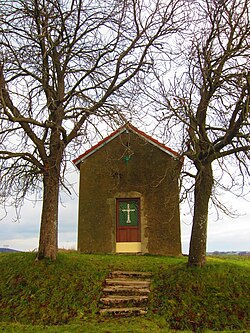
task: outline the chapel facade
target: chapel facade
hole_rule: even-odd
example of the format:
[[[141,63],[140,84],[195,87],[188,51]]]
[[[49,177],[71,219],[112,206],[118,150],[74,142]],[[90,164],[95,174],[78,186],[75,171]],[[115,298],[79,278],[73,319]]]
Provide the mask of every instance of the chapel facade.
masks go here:
[[[134,253],[168,255],[181,255],[180,219],[179,204],[179,177],[182,164],[182,160],[177,153],[128,123],[127,123],[77,158],[73,162],[80,171],[78,235],[78,251],[85,253]]]

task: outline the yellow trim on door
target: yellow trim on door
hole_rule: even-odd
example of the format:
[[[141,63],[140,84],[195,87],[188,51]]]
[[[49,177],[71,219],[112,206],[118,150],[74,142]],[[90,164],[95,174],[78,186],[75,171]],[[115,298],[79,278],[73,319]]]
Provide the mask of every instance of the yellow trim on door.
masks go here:
[[[116,245],[116,252],[119,253],[136,253],[141,252],[141,242],[117,242]]]

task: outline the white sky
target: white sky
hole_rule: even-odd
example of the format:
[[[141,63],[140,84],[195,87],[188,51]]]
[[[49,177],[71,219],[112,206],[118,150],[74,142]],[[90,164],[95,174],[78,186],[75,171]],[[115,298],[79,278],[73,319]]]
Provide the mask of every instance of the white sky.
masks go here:
[[[222,215],[220,220],[216,221],[216,215],[211,213],[209,215],[208,234],[207,251],[250,251],[250,215],[249,202],[239,198],[232,198],[228,196],[234,206],[242,216],[234,219]],[[0,221],[0,247],[7,247],[19,250],[32,251],[38,248],[41,207],[41,202],[34,203],[27,201],[22,210],[20,222],[13,222],[13,211],[9,213],[5,219]],[[60,206],[59,215],[59,248],[76,249],[77,243],[77,229],[78,207],[78,199],[76,195],[71,198],[64,194],[62,200],[63,205]],[[189,242],[190,240],[192,218],[191,214],[187,215],[182,214],[181,218],[182,238],[182,247],[183,253],[188,253]],[[75,183],[76,192],[78,192],[78,180],[79,174],[77,170],[71,176],[71,181]],[[0,211],[1,217],[3,212]]]

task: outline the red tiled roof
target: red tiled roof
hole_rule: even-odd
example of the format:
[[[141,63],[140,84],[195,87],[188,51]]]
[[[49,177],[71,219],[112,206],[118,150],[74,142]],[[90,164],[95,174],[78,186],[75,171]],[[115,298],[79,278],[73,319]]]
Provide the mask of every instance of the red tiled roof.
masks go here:
[[[129,123],[126,123],[126,124],[122,126],[108,136],[92,147],[75,159],[74,158],[73,162],[79,169],[79,164],[85,159],[89,156],[91,155],[102,147],[109,142],[124,132],[128,129],[145,139],[152,144],[156,146],[160,149],[173,157],[180,157],[180,155],[175,151],[170,148],[159,142],[155,139],[135,127]]]

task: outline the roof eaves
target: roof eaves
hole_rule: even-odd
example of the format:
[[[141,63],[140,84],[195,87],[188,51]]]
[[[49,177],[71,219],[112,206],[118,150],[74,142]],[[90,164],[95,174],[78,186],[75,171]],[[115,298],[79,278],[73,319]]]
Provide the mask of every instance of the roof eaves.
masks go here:
[[[119,128],[108,136],[89,149],[75,159],[74,158],[73,162],[76,166],[88,157],[115,138],[126,130],[126,126],[124,124],[123,126]]]
[[[89,149],[72,161],[75,165],[75,166],[79,168],[79,164],[102,147],[104,146],[119,135],[121,134],[128,129],[135,133],[141,137],[160,149],[164,152],[175,158],[179,158],[180,156],[177,152],[166,146],[137,128],[130,124],[131,123],[126,123],[126,124],[122,126],[105,138]]]
[[[175,151],[161,143],[147,134],[140,130],[130,124],[128,126],[129,128],[140,136],[166,153],[175,158],[179,157],[180,155]]]

